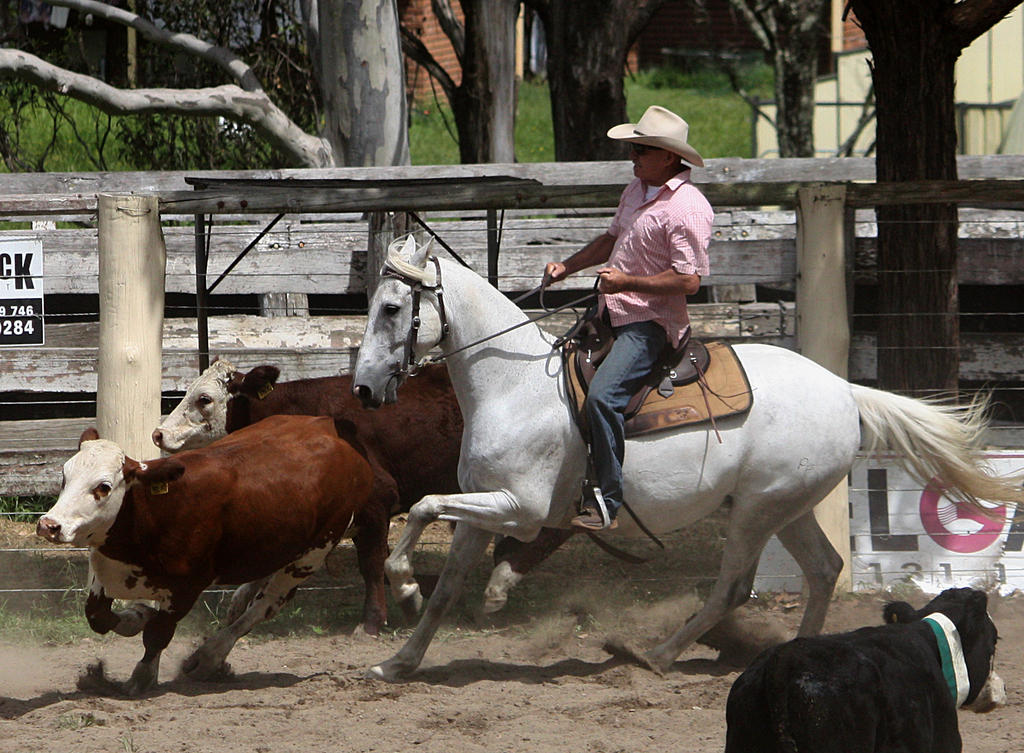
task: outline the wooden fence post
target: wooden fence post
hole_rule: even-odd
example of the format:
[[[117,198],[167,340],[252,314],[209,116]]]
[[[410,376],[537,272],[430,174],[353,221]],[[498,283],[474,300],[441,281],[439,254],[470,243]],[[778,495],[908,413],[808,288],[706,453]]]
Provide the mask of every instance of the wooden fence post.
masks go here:
[[[388,246],[396,239],[410,232],[416,232],[418,244],[422,239],[422,230],[418,225],[414,226],[409,213],[397,212],[368,212],[368,238],[367,267],[365,277],[367,298],[371,299],[379,281],[379,274],[387,255]]]
[[[97,378],[97,427],[101,437],[115,441],[132,458],[143,459],[159,455],[149,438],[161,415],[161,362],[166,256],[157,197],[151,196],[99,194],[98,199],[99,302],[100,314]]]
[[[804,355],[845,379],[848,375],[850,332],[847,290],[846,217],[846,187],[842,185],[811,184],[798,190],[797,219],[797,267],[796,296],[798,349]],[[844,564],[837,586],[838,591],[852,591],[848,485],[845,479],[815,508],[815,515],[832,544],[843,558]],[[826,423],[830,417],[822,415],[821,420]]]

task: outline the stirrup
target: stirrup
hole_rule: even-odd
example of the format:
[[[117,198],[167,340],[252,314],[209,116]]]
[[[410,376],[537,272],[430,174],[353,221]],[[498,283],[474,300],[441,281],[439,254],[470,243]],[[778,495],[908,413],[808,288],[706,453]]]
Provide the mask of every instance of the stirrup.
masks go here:
[[[603,495],[599,486],[589,481],[585,480],[583,484],[583,491],[579,508],[579,512],[583,513],[586,508],[591,508],[596,509],[601,518],[603,528],[608,528],[612,521]]]

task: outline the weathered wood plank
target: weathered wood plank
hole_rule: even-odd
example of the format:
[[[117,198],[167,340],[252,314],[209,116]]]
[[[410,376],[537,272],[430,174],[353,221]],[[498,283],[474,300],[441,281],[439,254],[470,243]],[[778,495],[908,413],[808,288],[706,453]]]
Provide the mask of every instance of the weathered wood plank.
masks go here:
[[[214,317],[211,321],[211,352],[241,366],[269,362],[278,363],[288,378],[323,376],[350,370],[362,333],[363,317],[294,317],[266,318],[254,317]],[[95,390],[95,324],[69,324],[52,327],[57,345],[40,348],[0,350],[0,391],[53,392],[91,392]],[[724,303],[692,306],[695,332],[706,337],[769,339],[792,339],[795,318],[793,304],[741,304]],[[963,333],[961,337],[961,379],[972,381],[1017,381],[1024,370],[1024,334]],[[175,319],[165,322],[163,390],[182,390],[198,372],[197,344],[194,319]],[[874,336],[855,335],[849,373],[854,380],[873,380],[876,374]],[[546,319],[541,326],[553,333],[562,334],[572,322],[569,313]]]
[[[283,221],[268,233],[217,288],[219,294],[251,293],[362,293],[365,281],[366,225],[361,221],[331,223]],[[711,250],[713,275],[704,282],[709,285],[781,282],[795,276],[795,213],[727,210],[716,217]],[[531,289],[546,260],[565,258],[604,230],[611,215],[606,209],[598,214],[508,217],[502,226],[499,268],[502,289],[513,291]],[[960,281],[965,284],[1019,284],[1024,276],[1024,266],[1019,263],[1024,242],[1024,212],[961,211]],[[95,293],[97,273],[96,228],[0,232],[0,238],[38,238],[46,255],[46,290],[51,293]],[[478,212],[471,220],[428,216],[428,224],[479,272],[486,271],[487,227]],[[167,292],[194,293],[194,241],[192,227],[165,226],[168,261]],[[210,284],[258,236],[262,224],[216,224],[211,234]],[[856,280],[873,281],[876,227],[873,211],[857,212]],[[565,286],[585,289],[591,282],[578,277]]]
[[[1024,333],[960,333],[960,380],[978,382],[999,381],[1017,383],[1024,372]],[[854,335],[851,347],[850,372],[852,380],[873,381],[877,378],[877,337],[871,333]]]
[[[1024,284],[1024,238],[981,238],[961,237],[958,242],[957,280],[961,284],[986,285],[1015,285]],[[860,283],[877,283],[877,240],[873,238],[857,238],[855,245],[855,259],[854,280]]]
[[[288,378],[326,376],[350,369],[365,326],[364,316],[286,317],[234,316],[210,318],[210,355],[226,358],[240,366],[269,362],[278,363]],[[75,323],[48,326],[46,346],[0,350],[0,392],[92,392],[96,390],[95,370],[98,329],[97,323]],[[691,306],[694,329],[705,337],[735,337],[792,336],[795,319],[792,305],[717,303]],[[164,320],[162,390],[182,390],[198,373],[198,341],[195,318],[176,318]],[[544,329],[557,335],[567,331],[575,317],[569,311],[541,320]],[[533,319],[542,312],[528,312]]]
[[[363,292],[366,269],[366,227],[295,224],[262,239],[215,289],[218,294],[275,293],[335,294]],[[527,220],[504,228],[499,259],[500,287],[505,290],[528,290],[538,283],[545,262],[568,257],[603,230],[604,224],[588,219],[575,223],[546,220]],[[713,274],[705,284],[778,281],[794,277],[794,244],[777,227],[761,234],[723,227],[712,248]],[[95,230],[68,230],[39,232],[45,255],[46,287],[47,293],[95,294],[97,290],[98,261]],[[164,232],[168,258],[165,291],[177,293],[195,293],[194,241],[191,229],[169,228]],[[483,273],[487,268],[486,227],[481,221],[436,224],[435,230],[475,269]],[[257,234],[256,228],[216,228],[211,236],[208,284],[212,284]],[[593,280],[577,277],[564,284],[565,288],[588,288]]]
[[[941,181],[937,180],[878,183],[852,183],[848,186],[847,205],[856,208],[890,204],[913,205],[943,203],[963,203],[974,207],[991,206],[1019,206],[1024,200],[1024,180],[1003,180]]]
[[[91,418],[38,421],[0,421],[0,495],[56,494],[59,488],[60,466],[75,450],[82,429],[95,424]],[[965,335],[962,354],[961,377],[968,380],[999,379],[1015,379],[1024,368],[1024,336]],[[259,362],[283,363],[290,356],[291,360],[285,370],[289,378],[299,378],[311,364],[304,358],[307,354],[290,351],[248,351],[223,354],[235,358],[236,365],[246,368]],[[865,381],[874,379],[875,337],[861,335],[854,337],[851,355],[851,381]],[[994,446],[1019,447],[1021,432],[1017,426],[997,426],[989,431],[987,442]],[[757,340],[789,347],[794,346],[793,337],[777,337]],[[182,386],[194,376],[182,374]]]

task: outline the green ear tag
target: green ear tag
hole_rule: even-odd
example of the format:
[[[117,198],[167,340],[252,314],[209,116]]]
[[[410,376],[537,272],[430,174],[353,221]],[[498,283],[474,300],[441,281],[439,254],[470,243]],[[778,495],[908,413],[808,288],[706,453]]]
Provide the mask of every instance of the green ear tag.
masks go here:
[[[261,400],[265,398],[274,388],[274,385],[271,383],[267,383],[262,387],[258,393],[258,398]]]
[[[163,482],[155,482],[150,485],[150,494],[155,496],[156,495],[163,495],[169,492],[169,484],[165,481]]]

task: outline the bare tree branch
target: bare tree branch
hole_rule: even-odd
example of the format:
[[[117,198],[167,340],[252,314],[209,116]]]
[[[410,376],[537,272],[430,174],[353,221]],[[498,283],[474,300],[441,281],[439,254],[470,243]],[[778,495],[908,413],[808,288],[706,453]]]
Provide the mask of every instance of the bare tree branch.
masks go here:
[[[872,83],[865,98],[858,120],[851,134],[848,138],[840,147],[837,151],[836,156],[841,157],[851,157],[856,143],[868,125],[875,119],[874,96],[874,84]]]
[[[765,4],[760,2],[750,3],[745,0],[730,0],[730,5],[744,17],[748,27],[757,38],[761,45],[763,50],[770,52],[774,52],[776,39],[774,26],[771,15],[764,13]]]
[[[262,86],[249,65],[235,55],[229,50],[207,42],[187,33],[171,33],[156,26],[151,22],[130,11],[92,0],[53,0],[49,5],[64,6],[136,29],[148,40],[171,47],[213,63],[227,72],[246,91],[263,91]]]
[[[631,47],[638,39],[641,33],[648,24],[655,13],[667,0],[647,0],[646,3],[638,4],[630,20],[631,22],[627,32],[628,45]]]
[[[945,13],[945,20],[954,30],[954,38],[962,49],[966,48],[978,37],[985,33],[1016,7],[1021,4],[1021,0],[962,0],[959,2],[953,3]]]
[[[727,77],[734,92],[750,106],[756,117],[764,118],[774,129],[776,126],[776,122],[766,111],[761,108],[759,99],[753,95],[742,85],[736,64],[719,57],[718,63],[718,67]]]
[[[461,66],[464,62],[466,49],[465,28],[459,21],[452,8],[449,0],[432,0],[431,4],[435,15],[442,29],[450,41]]]
[[[200,89],[146,89],[124,90],[110,86],[97,79],[60,68],[20,50],[0,49],[0,76],[16,77],[34,84],[42,89],[65,95],[92,105],[109,114],[173,113],[197,116],[218,116],[249,125],[271,144],[298,164],[311,167],[331,165],[331,149],[327,142],[302,130],[261,91],[247,91],[235,85],[225,85]]]
[[[448,101],[452,102],[456,93],[457,85],[445,69],[439,64],[419,37],[403,26],[400,27],[402,47],[403,52],[412,60],[426,69],[429,75],[440,83]]]

